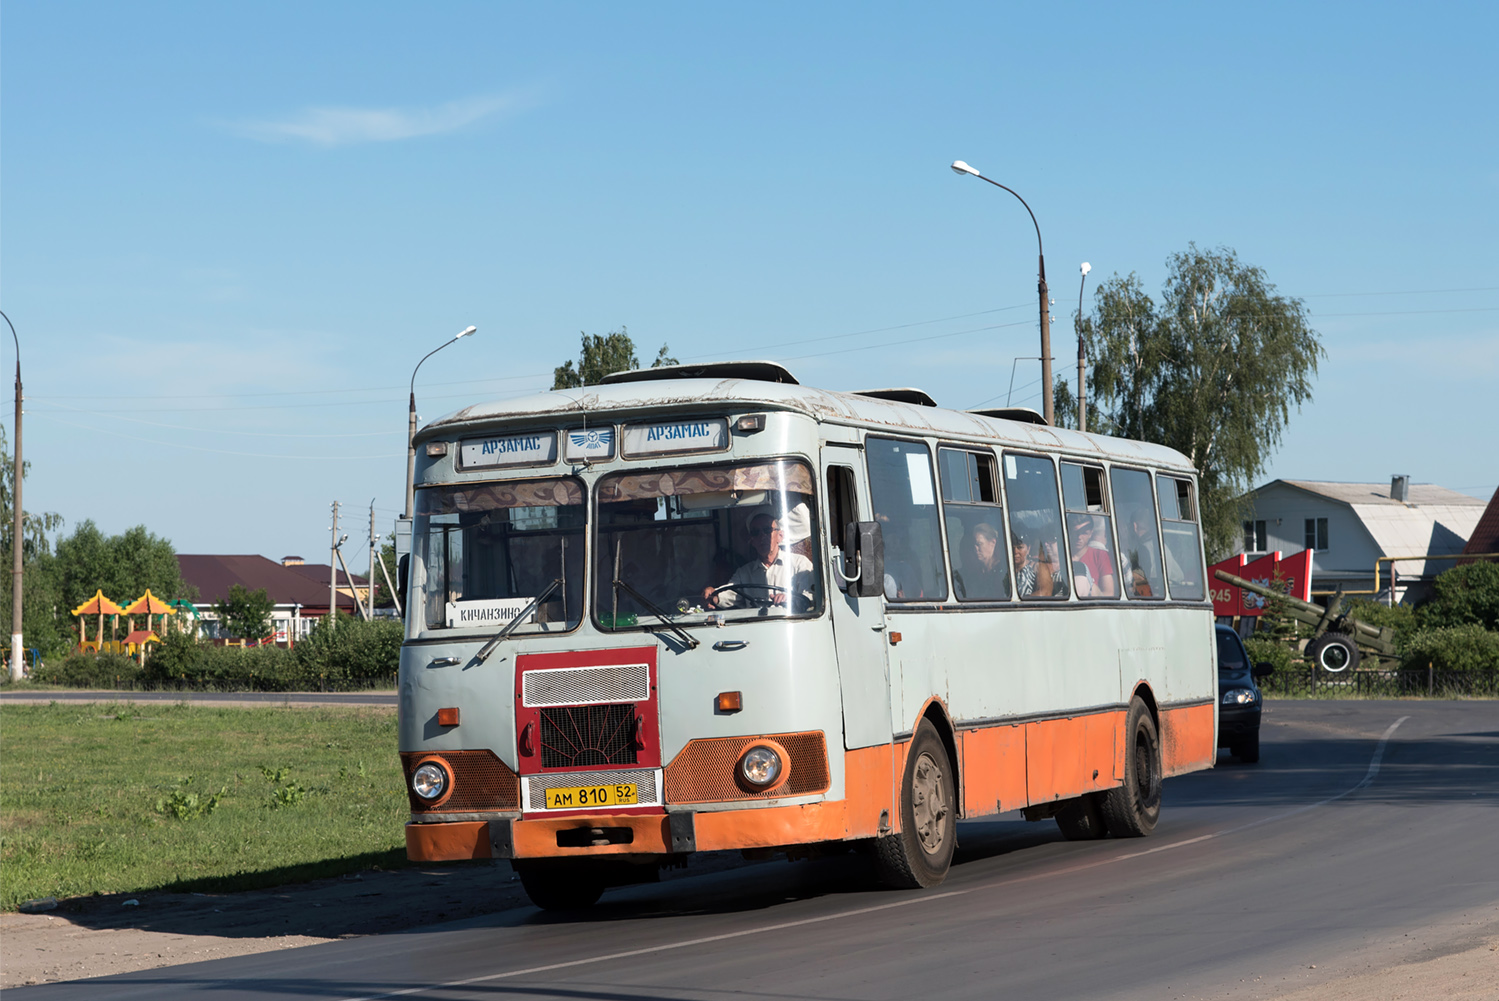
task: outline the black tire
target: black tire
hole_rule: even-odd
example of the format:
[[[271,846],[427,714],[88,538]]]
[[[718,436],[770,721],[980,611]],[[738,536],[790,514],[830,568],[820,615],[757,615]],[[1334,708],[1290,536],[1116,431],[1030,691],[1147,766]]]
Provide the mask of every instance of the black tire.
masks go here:
[[[1306,648],[1305,655],[1314,665],[1330,673],[1336,673],[1357,668],[1360,660],[1360,653],[1356,644],[1351,638],[1343,634],[1329,632],[1311,641]]]
[[[1059,828],[1066,839],[1076,841],[1096,840],[1105,837],[1109,830],[1101,810],[1101,794],[1091,793],[1068,802],[1057,814],[1055,818]]]
[[[1159,740],[1156,726],[1148,708],[1137,696],[1131,702],[1126,719],[1125,772],[1123,785],[1103,793],[1101,804],[1104,820],[1109,831],[1118,837],[1141,837],[1149,835],[1156,825],[1160,814],[1162,769]]]
[[[894,888],[919,888],[937,885],[945,879],[956,845],[956,796],[953,769],[944,745],[931,723],[923,720],[915,732],[907,759],[899,804],[901,823],[901,832],[876,839],[875,847],[876,864],[882,882]]]
[[[1249,736],[1241,738],[1234,744],[1231,750],[1235,757],[1244,763],[1256,763],[1260,760],[1259,734],[1257,732]]]
[[[597,902],[605,887],[602,875],[580,866],[548,862],[515,862],[514,867],[527,895],[538,908],[551,911],[564,911],[585,909]]]

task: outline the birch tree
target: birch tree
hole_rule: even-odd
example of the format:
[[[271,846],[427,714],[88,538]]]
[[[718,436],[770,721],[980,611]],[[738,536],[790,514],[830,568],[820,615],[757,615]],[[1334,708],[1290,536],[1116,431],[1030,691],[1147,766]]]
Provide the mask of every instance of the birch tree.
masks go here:
[[[1243,499],[1279,444],[1292,412],[1311,399],[1318,361],[1326,355],[1316,331],[1311,329],[1303,301],[1280,295],[1261,268],[1242,262],[1231,248],[1203,250],[1193,244],[1168,259],[1169,272],[1158,305],[1144,290],[1136,274],[1108,279],[1095,292],[1093,313],[1082,321],[1089,357],[1089,429],[1165,444],[1189,456],[1199,475],[1201,513],[1210,562],[1231,552],[1241,517]]]

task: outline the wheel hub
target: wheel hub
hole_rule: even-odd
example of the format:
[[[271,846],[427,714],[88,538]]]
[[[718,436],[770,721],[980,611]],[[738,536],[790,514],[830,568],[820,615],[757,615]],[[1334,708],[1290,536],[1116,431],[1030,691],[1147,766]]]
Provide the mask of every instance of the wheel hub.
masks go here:
[[[945,821],[949,811],[941,769],[931,755],[923,753],[917,761],[912,775],[912,803],[915,832],[924,852],[930,855],[936,854],[942,850],[946,833]]]

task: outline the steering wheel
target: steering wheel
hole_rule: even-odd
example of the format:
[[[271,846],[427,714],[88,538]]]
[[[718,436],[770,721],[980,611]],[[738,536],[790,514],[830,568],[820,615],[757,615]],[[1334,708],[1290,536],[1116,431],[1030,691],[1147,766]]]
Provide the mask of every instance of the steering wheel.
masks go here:
[[[731,584],[715,588],[703,598],[704,602],[711,602],[720,593],[726,591],[735,591],[747,589],[758,589],[772,592],[789,593],[787,588],[775,585],[751,583]],[[767,605],[772,603],[768,599],[762,599]]]

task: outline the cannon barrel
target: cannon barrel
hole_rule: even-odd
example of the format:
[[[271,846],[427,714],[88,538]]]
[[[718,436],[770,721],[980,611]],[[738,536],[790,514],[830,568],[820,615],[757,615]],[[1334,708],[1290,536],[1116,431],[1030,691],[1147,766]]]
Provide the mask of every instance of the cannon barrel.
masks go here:
[[[1214,569],[1214,575],[1219,579],[1247,591],[1280,601],[1289,617],[1317,628],[1319,632],[1330,624],[1329,610],[1315,604],[1279,592],[1274,589],[1239,577],[1221,569]],[[1340,625],[1350,630],[1354,640],[1373,649],[1386,656],[1394,656],[1393,631],[1344,616],[1340,618]]]

